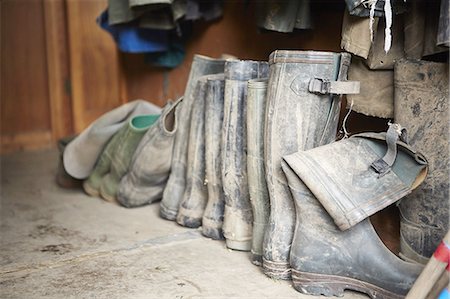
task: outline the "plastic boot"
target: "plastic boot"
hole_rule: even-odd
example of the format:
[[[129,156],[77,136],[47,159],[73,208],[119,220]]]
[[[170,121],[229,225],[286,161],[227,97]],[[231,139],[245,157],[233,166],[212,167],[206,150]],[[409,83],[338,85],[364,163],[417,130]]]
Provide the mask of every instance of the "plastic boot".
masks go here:
[[[88,179],[83,182],[83,188],[86,193],[92,196],[100,197],[100,187],[104,176],[110,171],[112,160],[118,145],[123,141],[123,138],[127,130],[127,126],[123,126],[109,141],[103,151],[100,155],[95,167],[92,172],[89,176]]]
[[[165,190],[164,188],[163,196],[160,207],[160,216],[169,220],[175,220],[178,212],[178,209],[184,193],[186,185],[186,168],[188,145],[189,126],[191,117],[192,104],[194,100],[193,95],[198,78],[205,75],[212,74],[223,73],[224,69],[225,60],[211,58],[199,55],[194,55],[189,77],[186,88],[183,101],[177,109],[177,123],[179,124],[175,138],[171,169],[170,175]]]
[[[246,251],[251,250],[252,228],[253,218],[248,189],[246,155],[247,150],[246,145],[246,112],[247,90],[247,81],[251,79],[262,78],[267,78],[268,68],[267,62],[249,61],[239,61],[227,61],[225,68],[225,95],[222,143],[222,175],[225,198],[225,204],[223,230],[227,248]]]
[[[251,257],[252,263],[259,266],[262,265],[262,247],[265,229],[269,218],[270,209],[270,205],[265,177],[264,162],[264,127],[266,103],[267,80],[256,80],[248,81],[247,119],[247,166],[249,189],[250,198],[253,214],[253,225]]]
[[[141,115],[130,119],[125,131],[123,138],[117,146],[111,159],[111,168],[109,172],[102,180],[100,187],[100,196],[108,202],[117,203],[116,196],[120,180],[127,172],[136,148],[144,135],[151,125],[158,119],[159,115]]]
[[[422,269],[420,265],[406,262],[400,259],[387,249],[379,238],[370,221],[366,219],[347,230],[342,231],[334,224],[332,219],[308,188],[297,175],[295,155],[286,157],[282,164],[283,171],[286,175],[290,189],[294,198],[297,217],[294,237],[290,254],[290,264],[292,268],[292,278],[295,289],[302,293],[314,295],[337,296],[343,297],[345,289],[353,290],[365,293],[373,299],[378,298],[400,299],[404,297]]]
[[[121,180],[117,196],[119,203],[128,208],[150,204],[161,199],[163,191],[169,175],[172,158],[172,152],[174,140],[174,136],[177,129],[175,110],[181,100],[173,104],[167,104],[158,120],[145,134],[136,150],[130,165],[130,170]]]
[[[194,228],[199,227],[202,223],[202,219],[207,200],[207,188],[205,184],[205,128],[204,123],[207,82],[208,78],[217,79],[224,78],[223,74],[203,76],[199,78],[195,92],[189,134],[189,143],[187,165],[186,187],[182,201],[181,201],[177,217],[177,223],[183,226]]]
[[[134,100],[109,111],[101,116],[93,122],[80,134],[72,141],[65,148],[63,156],[64,166],[67,173],[75,178],[82,179],[86,179],[93,171],[103,151],[108,143],[119,130],[126,125],[131,118],[138,115],[160,114],[162,108],[144,100]]]
[[[448,97],[449,87],[448,64],[430,62],[401,60],[395,66],[394,74],[395,82],[395,120],[407,128],[411,145],[426,154],[430,167],[430,174],[422,185],[400,203],[400,255],[404,258],[425,264],[439,244],[449,227],[449,106]]]
[[[224,78],[220,79],[209,79],[207,85],[207,98],[205,108],[205,151],[206,181],[208,198],[202,220],[202,234],[207,237],[214,239],[224,239],[222,230],[224,210],[224,197],[221,173],[221,138],[223,117],[224,99],[224,89],[225,83]]]
[[[304,51],[275,51],[269,57],[270,70],[267,94],[266,125],[265,132],[265,169],[271,209],[269,221],[264,237],[263,248],[263,270],[266,275],[278,279],[290,279],[289,254],[295,223],[295,215],[293,201],[284,175],[281,169],[281,157],[302,150],[310,149],[334,141],[336,133],[340,108],[340,102],[339,98],[324,90],[328,86],[345,84],[350,82],[338,82],[345,79],[350,61],[350,55],[328,52]],[[334,88],[333,93],[338,93],[340,88]]]

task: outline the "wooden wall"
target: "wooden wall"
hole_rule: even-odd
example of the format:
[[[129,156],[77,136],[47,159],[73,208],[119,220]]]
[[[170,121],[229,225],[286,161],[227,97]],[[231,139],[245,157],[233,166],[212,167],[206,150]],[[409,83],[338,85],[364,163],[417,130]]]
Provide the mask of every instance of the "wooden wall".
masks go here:
[[[226,1],[224,16],[215,22],[198,22],[194,24],[193,33],[186,46],[186,57],[181,66],[171,70],[154,67],[144,63],[144,55],[120,54],[108,33],[100,29],[95,22],[96,17],[106,8],[107,0],[1,0],[0,4],[1,14],[1,121],[1,152],[55,146],[57,138],[80,132],[99,116],[127,101],[140,98],[162,105],[169,99],[175,99],[183,94],[193,55],[197,53],[214,57],[229,53],[242,59],[266,60],[274,49],[294,49],[339,51],[343,5],[321,5],[313,12],[315,29],[287,34],[272,32],[262,32],[256,27],[253,5],[245,6],[245,1]],[[386,121],[352,114],[349,126],[364,128],[384,128]]]

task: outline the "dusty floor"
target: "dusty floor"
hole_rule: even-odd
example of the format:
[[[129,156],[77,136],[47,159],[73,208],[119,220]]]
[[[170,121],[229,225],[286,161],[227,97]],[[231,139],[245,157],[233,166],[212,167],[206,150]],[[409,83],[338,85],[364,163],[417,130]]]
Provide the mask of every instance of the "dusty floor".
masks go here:
[[[198,230],[188,229],[158,217],[158,204],[136,209],[125,209],[85,195],[81,190],[72,191],[59,188],[54,182],[54,175],[57,167],[58,157],[56,150],[47,151],[16,154],[1,156],[0,265],[0,298],[213,298],[319,298],[299,294],[285,281],[276,281],[268,278],[255,266],[250,263],[248,253],[231,251],[225,247],[224,242],[211,240],[203,237]],[[363,295],[347,292],[344,298],[368,298]]]

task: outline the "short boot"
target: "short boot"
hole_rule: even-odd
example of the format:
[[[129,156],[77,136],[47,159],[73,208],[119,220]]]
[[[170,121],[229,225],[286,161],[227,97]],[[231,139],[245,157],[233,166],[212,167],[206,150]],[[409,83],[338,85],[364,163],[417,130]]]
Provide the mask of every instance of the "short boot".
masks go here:
[[[166,186],[163,193],[163,197],[160,206],[160,216],[169,220],[175,220],[178,212],[178,209],[184,193],[186,185],[186,169],[188,145],[189,126],[191,117],[192,104],[194,100],[193,96],[198,78],[205,75],[212,74],[223,73],[224,69],[225,60],[219,59],[215,59],[199,55],[195,55],[193,60],[187,85],[186,87],[183,101],[177,109],[177,117],[178,129],[175,138],[171,169],[170,175]]]
[[[340,100],[335,94],[359,92],[359,85],[355,82],[341,82],[346,79],[348,66],[350,62],[350,55],[328,52],[302,51],[276,51],[270,55],[270,70],[267,94],[266,123],[265,134],[265,164],[266,178],[269,194],[271,211],[263,243],[263,270],[266,275],[276,279],[290,279],[289,253],[295,224],[295,214],[293,201],[284,175],[281,169],[281,157],[302,150],[310,149],[334,141],[336,134],[340,108]]]
[[[224,77],[222,73],[217,75],[209,75],[201,77],[198,79],[194,97],[191,119],[188,146],[189,144],[188,153],[187,166],[186,187],[183,198],[180,204],[177,217],[177,223],[185,227],[196,228],[202,224],[202,219],[205,207],[207,203],[207,188],[205,184],[205,128],[204,124],[205,118],[205,107],[207,88],[207,80],[216,78],[219,79]]]
[[[101,153],[95,167],[92,172],[89,176],[83,183],[83,188],[86,193],[91,196],[100,197],[100,187],[102,183],[103,178],[110,172],[112,160],[119,144],[123,142],[123,139],[127,130],[127,126],[123,126],[118,132],[114,134],[107,144],[104,149]]]
[[[430,174],[422,185],[399,203],[400,215],[400,254],[403,258],[425,264],[439,244],[449,228],[449,111],[448,93],[449,89],[448,64],[420,61],[402,60],[396,63],[394,71],[395,85],[395,121],[408,128],[409,141],[411,145],[426,154],[430,167]]]
[[[247,165],[249,192],[253,215],[253,223],[252,242],[251,257],[252,263],[259,266],[262,265],[262,247],[265,229],[268,222],[270,210],[270,205],[269,198],[265,176],[264,163],[264,127],[266,104],[266,100],[267,80],[260,80],[257,79],[248,81],[247,116]]]
[[[252,226],[253,218],[248,189],[246,155],[247,150],[246,141],[246,112],[247,90],[247,81],[251,79],[262,78],[267,78],[268,68],[267,62],[249,61],[236,61],[228,61],[225,65],[225,95],[222,143],[222,176],[225,199],[225,203],[223,231],[227,247],[233,249],[247,251],[251,250],[252,230]]]
[[[220,79],[209,79],[207,85],[207,98],[205,106],[205,165],[206,169],[205,176],[205,181],[207,188],[208,198],[202,220],[202,234],[207,237],[218,240],[224,238],[222,228],[223,224],[224,206],[225,202],[222,183],[221,170],[222,165],[221,156],[222,147],[221,146],[221,138],[223,117],[224,101],[224,90],[225,84],[224,77]]]
[[[117,192],[121,178],[125,175],[128,170],[130,164],[135,151],[139,143],[146,132],[155,122],[159,117],[159,115],[142,115],[131,118],[128,124],[122,140],[117,146],[111,161],[111,168],[109,172],[102,180],[100,187],[100,196],[108,202],[117,203],[117,197],[116,199]]]
[[[87,128],[72,141],[67,145],[63,156],[64,166],[69,175],[75,178],[82,179],[87,179],[93,171],[96,164],[99,159],[101,154],[110,140],[121,128],[125,126],[131,118],[138,115],[157,114],[161,114],[161,108],[151,103],[144,100],[134,100],[107,112],[97,119]]]
[[[423,174],[428,169],[424,158],[402,142],[398,142],[393,164],[388,163],[392,152],[386,149],[385,136],[378,134],[369,135],[361,134],[335,143],[307,151],[285,156],[282,166],[294,199],[297,216],[295,231],[290,254],[290,264],[292,268],[292,278],[295,289],[302,293],[314,295],[343,296],[345,289],[363,292],[373,298],[403,298],[423,268],[418,264],[406,262],[397,257],[384,246],[367,217],[374,211],[381,209],[385,201],[394,201],[403,196],[405,189],[411,190],[423,181]],[[336,215],[344,212],[350,222],[356,216],[362,219],[344,231],[338,228]],[[326,211],[333,212],[334,220]],[[388,161],[385,165],[379,161]]]
[[[169,175],[172,158],[172,153],[175,133],[177,129],[175,110],[182,98],[173,104],[169,103],[165,106],[161,115],[153,126],[151,126],[142,139],[135,152],[128,172],[121,180],[117,196],[119,203],[124,206],[129,208],[141,206],[149,204],[161,199],[163,191]]]

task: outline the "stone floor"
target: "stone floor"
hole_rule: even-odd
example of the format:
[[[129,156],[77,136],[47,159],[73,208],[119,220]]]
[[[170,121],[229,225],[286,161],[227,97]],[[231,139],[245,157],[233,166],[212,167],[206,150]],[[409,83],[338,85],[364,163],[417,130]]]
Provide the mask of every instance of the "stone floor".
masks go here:
[[[58,159],[56,149],[37,152],[19,153],[1,156],[0,257],[0,298],[203,298],[319,298],[299,294],[292,288],[289,282],[272,280],[265,276],[260,269],[250,263],[248,253],[228,250],[223,241],[213,241],[202,236],[198,230],[184,228],[173,222],[162,220],[158,215],[158,204],[136,209],[126,209],[86,195],[80,190],[67,190],[59,188],[54,182]],[[363,295],[347,291],[344,298],[368,298]]]

